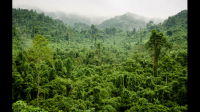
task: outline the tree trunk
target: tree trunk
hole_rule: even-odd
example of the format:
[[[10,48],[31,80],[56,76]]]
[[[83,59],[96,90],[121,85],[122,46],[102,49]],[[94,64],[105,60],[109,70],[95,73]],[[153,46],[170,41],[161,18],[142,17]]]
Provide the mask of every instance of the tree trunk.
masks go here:
[[[37,107],[39,107],[39,79],[40,71],[40,67],[39,65],[39,69],[38,80],[38,90],[37,103]]]
[[[156,72],[157,66],[157,65],[156,61],[157,63],[156,54],[157,49],[156,44],[156,39],[155,41],[155,45],[154,49],[155,51],[154,64],[154,76],[156,77],[157,76]]]

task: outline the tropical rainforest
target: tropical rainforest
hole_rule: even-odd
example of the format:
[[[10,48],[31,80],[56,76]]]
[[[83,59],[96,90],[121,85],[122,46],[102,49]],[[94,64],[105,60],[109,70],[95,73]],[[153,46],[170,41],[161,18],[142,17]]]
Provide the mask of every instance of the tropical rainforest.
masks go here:
[[[33,10],[12,8],[12,111],[17,112],[21,111],[28,112],[117,112],[186,112],[188,109],[188,75],[187,68],[188,64],[187,55],[187,10],[183,10],[174,16],[171,16],[162,23],[156,24],[151,20],[144,26],[140,20],[135,21],[131,20],[125,24],[110,20],[105,22],[99,26],[97,25],[88,25],[80,22],[70,26],[59,19],[52,19],[52,17],[46,16],[42,13],[38,13]],[[133,24],[132,29],[130,30],[130,24]]]

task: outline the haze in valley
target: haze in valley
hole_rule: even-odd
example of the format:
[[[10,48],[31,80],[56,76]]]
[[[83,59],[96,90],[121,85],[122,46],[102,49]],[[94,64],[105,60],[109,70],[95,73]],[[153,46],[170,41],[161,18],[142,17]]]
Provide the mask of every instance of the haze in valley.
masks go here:
[[[39,13],[44,12],[44,14],[49,16],[53,18],[54,19],[59,19],[66,23],[73,25],[74,22],[81,22],[85,23],[89,25],[94,24],[96,25],[101,23],[104,21],[114,17],[119,16],[126,14],[133,15],[131,14],[138,15],[137,17],[144,17],[146,22],[150,20],[152,20],[157,24],[164,21],[166,19],[170,16],[174,15],[181,11],[182,10],[187,9],[187,0],[150,0],[152,1],[146,0],[72,0],[19,0],[13,0],[13,8],[33,9],[34,10]]]

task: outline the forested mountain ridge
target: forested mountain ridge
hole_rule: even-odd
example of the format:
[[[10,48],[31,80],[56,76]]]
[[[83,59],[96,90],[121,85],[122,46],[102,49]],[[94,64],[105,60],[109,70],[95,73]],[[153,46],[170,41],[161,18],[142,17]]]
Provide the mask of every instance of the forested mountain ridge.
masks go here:
[[[88,17],[82,16],[78,14],[70,14],[62,12],[47,12],[37,8],[34,8],[37,13],[42,13],[47,16],[51,17],[53,19],[58,19],[62,21],[72,27],[73,25],[78,23],[83,24],[89,25],[93,24],[97,26],[97,28],[104,29],[107,27],[111,27],[112,26],[118,29],[120,29],[124,31],[130,31],[134,28],[136,28],[136,30],[139,30],[139,28],[146,28],[146,23],[150,21],[154,21],[155,24],[157,24],[164,21],[162,20],[164,19],[156,18],[150,18],[152,19],[145,17],[134,14],[128,12],[123,15],[116,16],[112,18],[109,19],[105,17]],[[82,28],[85,30],[86,28],[87,30],[87,26]],[[78,29],[80,32],[81,28]]]
[[[182,11],[176,15],[169,18],[162,24],[155,24],[151,20],[143,29],[127,31],[123,32],[114,27],[108,27],[104,29],[100,29],[93,25],[89,27],[85,24],[81,23],[77,23],[73,26],[69,26],[60,20],[55,20],[47,16],[42,13],[38,14],[32,10],[18,9],[12,9],[12,50],[13,54],[12,63],[12,111],[39,111],[60,112],[64,111],[71,112],[79,111],[90,112],[102,112],[106,111],[113,112],[155,111],[162,112],[174,112],[179,111],[186,112],[188,108],[187,91],[188,76],[187,69],[188,64],[187,59],[187,12]],[[147,49],[147,43],[151,43],[151,39],[157,39],[158,47],[157,68],[157,72],[154,71],[154,51]],[[167,50],[164,45],[168,45],[171,50]],[[153,49],[155,44],[149,47]],[[175,20],[172,24],[170,22]],[[81,29],[85,27],[88,29]],[[39,100],[37,104],[37,97]],[[38,50],[39,47],[42,51]],[[174,20],[169,19],[174,18]]]
[[[182,10],[182,11],[175,15],[170,17],[166,20],[163,22],[163,25],[168,29],[172,29],[173,27],[177,27],[175,28],[182,30],[180,29],[187,30],[187,10]]]
[[[38,13],[42,13],[42,12],[47,16],[52,17],[52,19],[57,19],[61,20],[65,23],[66,23],[71,26],[75,24],[73,23],[83,23],[88,25],[95,24],[99,24],[107,18],[105,17],[87,17],[79,14],[71,13],[67,13],[58,11],[54,12],[49,12],[42,10],[38,8],[34,8],[34,10]]]
[[[102,22],[102,21],[106,19],[102,17],[90,17],[92,18],[82,16],[77,14],[66,14],[62,12],[58,12],[54,13],[50,12],[49,13],[45,13],[45,15],[51,16],[54,20],[54,18],[61,20],[65,23],[69,23],[67,24],[71,26],[75,23],[77,23],[81,22],[79,23],[84,23],[88,25],[94,24],[98,24]]]
[[[146,28],[146,23],[153,20],[154,19],[151,19],[141,16],[134,14],[127,12],[129,13],[123,14],[125,15],[116,16],[108,20],[103,21],[102,23],[97,25],[97,28],[99,28],[103,29],[107,27],[111,27],[112,26],[118,29],[122,29],[124,31],[132,31],[135,27],[137,31],[138,30],[141,28]],[[163,22],[162,21],[162,19],[158,19],[155,23]]]

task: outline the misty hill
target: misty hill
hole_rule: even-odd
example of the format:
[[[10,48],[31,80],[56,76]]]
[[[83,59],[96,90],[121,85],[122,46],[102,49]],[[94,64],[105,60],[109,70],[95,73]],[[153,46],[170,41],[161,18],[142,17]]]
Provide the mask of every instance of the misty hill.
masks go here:
[[[148,24],[147,31],[150,32],[154,29],[155,29],[159,32],[161,32],[165,33],[165,34],[170,36],[171,39],[171,35],[174,35],[177,40],[181,40],[177,38],[181,37],[179,38],[183,38],[187,39],[187,10],[182,10],[182,11],[175,15],[168,17],[168,19],[167,19],[161,24],[162,23],[158,24],[154,24],[152,21],[152,23],[150,22],[146,24]]]
[[[37,13],[36,11],[24,9],[12,9],[12,25],[16,27],[21,33],[22,36],[24,33],[24,37],[34,37],[33,33],[44,35],[48,40],[53,41],[59,42],[61,38],[61,40],[67,40],[68,36],[67,35],[66,30],[69,25],[61,20],[57,19],[53,19],[53,18],[46,15],[42,12],[41,13]],[[139,16],[135,14],[127,13],[123,15],[115,17],[105,21],[102,24],[98,25],[94,25],[99,29],[97,30],[100,35],[102,35],[98,38],[102,38],[107,37],[113,38],[111,32],[112,28],[109,28],[109,25],[114,27],[117,29],[121,29],[125,31],[128,29],[132,31],[124,34],[121,34],[120,33],[120,30],[116,30],[116,35],[119,35],[117,34],[124,35],[131,35],[135,37],[139,37],[140,33],[135,33],[132,28],[136,28],[136,32],[141,26],[146,27],[147,27],[147,22],[151,19],[149,19],[141,16]],[[166,34],[168,33],[166,32],[171,32],[175,33],[180,36],[181,33],[181,37],[187,38],[187,11],[185,10],[175,15],[170,17],[161,24],[152,24],[148,23],[149,24],[147,29],[143,29],[144,33],[145,31],[149,33],[153,30],[151,29],[155,29],[159,32],[162,32]],[[91,26],[84,23],[79,22],[75,22],[72,27],[72,30],[74,34],[74,36],[82,38],[83,37],[88,38],[92,38],[91,35]],[[106,28],[99,28],[100,26],[104,27]],[[147,39],[150,36],[146,36]],[[122,25],[120,26],[115,26],[117,25]],[[106,24],[106,23],[110,23],[111,24]],[[26,43],[28,42],[23,42]]]
[[[148,19],[150,18],[145,17],[130,13],[131,12],[129,12],[125,14],[120,16],[115,16],[115,17],[108,20],[106,20],[100,24],[96,26],[98,27],[96,28],[100,28],[103,29],[107,27],[111,27],[112,26],[117,28],[118,29],[122,29],[124,31],[132,31],[135,27],[137,31],[138,30],[140,29],[138,28],[146,28],[146,23],[148,23],[150,21],[154,21],[154,23],[159,23],[163,21],[162,19],[156,18]]]
[[[188,33],[187,28],[188,30],[187,25],[187,10],[183,10],[178,13],[178,14],[168,17],[168,19],[167,19],[161,24],[157,24],[157,25],[150,22],[149,21],[148,26],[145,30],[144,28],[144,32],[148,32],[150,34],[152,30],[155,29],[159,32],[163,32],[168,38],[169,42],[172,43],[173,46],[172,51],[175,52],[181,48],[186,49],[187,49],[187,40],[188,38],[187,31]],[[149,39],[149,37],[151,35],[147,36]]]
[[[164,26],[168,29],[170,29],[174,27],[176,27],[178,29],[187,29],[187,10],[183,10],[177,14],[173,16],[168,17],[168,19],[167,19],[163,22],[163,26]]]
[[[53,13],[55,12],[48,12],[50,13],[46,13],[46,15],[50,16],[54,19],[59,19],[63,21],[65,23],[66,23],[71,26],[72,25],[74,25],[74,23],[78,23],[81,22],[79,23],[84,23],[88,25],[95,24],[99,24],[104,20],[105,20],[104,18],[90,17],[92,18],[82,16],[77,14],[67,14],[63,12],[59,12]]]
[[[91,26],[91,24],[93,24],[97,26],[97,28],[103,29],[107,27],[111,27],[112,26],[118,28],[116,29],[121,29],[124,31],[132,31],[135,27],[137,31],[140,28],[145,28],[147,22],[152,21],[156,24],[157,24],[164,21],[163,19],[157,18],[149,18],[134,14],[133,14],[129,12],[123,15],[116,16],[113,18],[107,19],[109,18],[103,17],[88,17],[78,14],[72,13],[58,12],[60,11],[54,12],[47,12],[38,8],[32,8],[38,13],[44,13],[44,15],[51,17],[53,18],[51,19],[58,19],[62,21],[68,25],[73,27],[80,31],[82,29],[86,30],[86,29],[90,28],[87,26]]]
[[[67,25],[72,26],[76,23],[85,23],[87,25],[95,24],[99,24],[108,18],[104,17],[87,17],[79,14],[73,13],[67,13],[58,11],[54,12],[47,12],[38,8],[34,8],[32,9],[36,10],[37,13],[42,13],[42,12],[47,16],[53,17],[51,18],[53,19],[57,19],[61,20],[65,23],[67,23]]]

